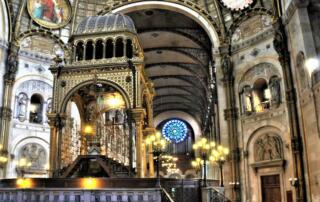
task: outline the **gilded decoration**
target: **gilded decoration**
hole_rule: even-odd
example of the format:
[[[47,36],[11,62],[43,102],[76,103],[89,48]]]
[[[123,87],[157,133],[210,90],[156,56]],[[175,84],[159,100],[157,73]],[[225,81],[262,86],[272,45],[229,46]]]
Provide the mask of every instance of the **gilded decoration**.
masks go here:
[[[55,29],[63,27],[68,24],[70,20],[72,15],[72,11],[70,3],[68,0],[28,0],[27,5],[27,7],[29,14],[33,20],[41,26],[51,29]]]
[[[55,91],[54,109],[61,109],[62,105],[62,104],[63,103],[58,101],[63,101],[74,88],[76,86],[82,83],[93,81],[95,74],[95,73],[89,71],[89,72],[84,73],[85,71],[83,70],[79,72],[71,72],[68,74],[61,75],[58,80],[66,82],[64,87],[55,86]],[[130,103],[133,103],[133,92],[132,83],[126,81],[126,77],[132,77],[132,75],[131,71],[127,70],[124,70],[120,71],[108,72],[108,74],[106,74],[102,72],[101,73],[97,72],[96,75],[99,81],[100,80],[115,83],[120,87],[128,94]],[[91,77],[89,76],[87,75],[91,75]]]

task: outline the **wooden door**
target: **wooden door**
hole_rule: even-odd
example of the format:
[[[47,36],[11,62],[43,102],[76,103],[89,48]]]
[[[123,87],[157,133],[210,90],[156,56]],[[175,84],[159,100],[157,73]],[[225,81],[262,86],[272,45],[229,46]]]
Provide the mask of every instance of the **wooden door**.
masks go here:
[[[279,175],[272,175],[268,176],[262,176],[261,179],[262,197],[262,202],[281,202],[281,192],[280,183],[280,179]]]

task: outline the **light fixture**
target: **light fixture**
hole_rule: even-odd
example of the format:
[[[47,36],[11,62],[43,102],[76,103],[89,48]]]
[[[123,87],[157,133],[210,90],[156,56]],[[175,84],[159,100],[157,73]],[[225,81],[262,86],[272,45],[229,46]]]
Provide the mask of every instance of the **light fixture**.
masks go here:
[[[110,93],[106,95],[106,104],[108,108],[117,109],[115,108],[120,108],[124,107],[124,101],[122,97],[119,93]]]
[[[305,63],[305,67],[307,70],[309,74],[309,75],[313,75],[312,74],[316,69],[320,68],[320,62],[318,58],[310,58],[306,60]]]
[[[299,178],[289,178],[290,185],[294,187],[298,186],[298,182],[299,184],[298,179]]]
[[[99,183],[97,179],[95,178],[84,178],[82,179],[81,180],[81,187],[85,189],[94,189],[99,187]]]
[[[89,135],[93,134],[93,129],[91,125],[86,125],[84,128],[84,133],[87,135]]]
[[[22,189],[28,188],[32,188],[33,182],[32,184],[32,179],[28,178],[19,178],[16,180],[16,184],[17,188],[24,188]]]

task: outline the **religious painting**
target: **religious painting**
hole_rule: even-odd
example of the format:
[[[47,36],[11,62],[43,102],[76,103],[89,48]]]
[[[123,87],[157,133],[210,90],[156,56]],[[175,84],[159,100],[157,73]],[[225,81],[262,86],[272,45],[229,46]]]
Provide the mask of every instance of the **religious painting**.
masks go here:
[[[35,22],[44,27],[51,29],[56,29],[64,26],[70,21],[71,17],[71,6],[69,1],[67,0],[28,0],[27,6],[28,10],[29,13],[31,17]]]

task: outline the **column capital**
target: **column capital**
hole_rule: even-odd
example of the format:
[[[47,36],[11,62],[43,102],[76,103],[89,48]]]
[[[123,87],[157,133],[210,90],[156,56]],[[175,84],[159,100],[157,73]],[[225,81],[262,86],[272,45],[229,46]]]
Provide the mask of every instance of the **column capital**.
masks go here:
[[[12,111],[11,108],[5,107],[0,107],[0,118],[6,120],[11,120],[12,115]]]
[[[131,110],[132,116],[132,117],[136,123],[142,122],[143,121],[145,116],[146,116],[146,110],[143,108],[136,108]]]
[[[62,129],[64,127],[66,118],[67,116],[63,113],[48,113],[47,115],[48,119],[48,123],[50,127],[50,128],[54,128],[55,127],[59,129]]]
[[[144,129],[143,132],[144,136],[148,136],[149,135],[157,133],[156,132],[156,128],[152,127],[148,127]]]

